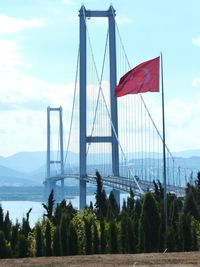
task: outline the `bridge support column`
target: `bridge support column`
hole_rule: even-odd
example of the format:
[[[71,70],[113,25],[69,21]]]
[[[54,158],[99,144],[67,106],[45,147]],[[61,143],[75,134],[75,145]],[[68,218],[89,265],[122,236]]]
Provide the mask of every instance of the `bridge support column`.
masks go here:
[[[65,195],[64,192],[64,179],[61,179],[61,201],[64,200]]]
[[[44,190],[44,197],[46,202],[50,194],[53,188],[54,191],[54,198],[58,201],[64,197],[64,179],[62,175],[64,175],[64,169],[63,148],[63,132],[62,111],[62,107],[56,108],[47,107],[47,151],[46,172],[46,178],[44,182],[45,189]],[[59,139],[60,159],[58,160],[51,160],[51,129],[50,125],[51,117],[51,112],[58,112],[59,114]],[[61,177],[60,179],[61,181],[61,190],[57,191],[56,188],[56,181],[53,179],[51,166],[55,164],[59,164]],[[59,193],[60,191],[62,191],[61,192],[60,196]]]
[[[45,188],[45,193],[44,191],[45,201],[49,199],[48,198],[52,190],[54,191],[54,198],[56,198],[56,183],[55,181],[51,181],[47,180],[44,182]]]
[[[80,20],[80,152],[79,156],[80,174],[80,179],[79,190],[80,192],[79,197],[80,195],[79,203],[79,207],[82,211],[85,208],[86,204],[86,182],[84,179],[86,176],[86,171],[87,173],[86,166],[86,118],[86,28],[85,15],[85,11],[86,11],[84,6],[82,6],[79,12]]]
[[[80,179],[80,194],[79,205],[79,209],[83,210],[85,208],[86,204],[86,181],[82,179]]]
[[[114,176],[119,176],[119,162],[118,139],[118,123],[117,104],[117,100],[114,95],[115,91],[116,83],[116,51],[115,28],[115,11],[112,6],[106,11],[96,11],[86,10],[83,4],[79,12],[80,22],[80,89],[80,209],[84,208],[86,204],[86,183],[84,179],[87,177],[86,158],[86,148],[87,142],[99,142],[97,143],[104,142],[111,143],[112,147],[112,171]],[[110,66],[109,70],[110,74],[110,110],[112,123],[111,132],[111,136],[98,136],[95,138],[90,138],[87,136],[86,103],[86,95],[87,91],[86,89],[87,79],[86,72],[87,68],[86,53],[87,52],[86,45],[86,19],[91,17],[105,17],[108,19],[109,31],[109,48]],[[118,190],[114,190],[114,192],[118,205],[120,205],[120,194]]]
[[[120,207],[120,191],[116,189],[113,189],[113,193],[116,201],[119,207]]]
[[[109,36],[109,46],[110,68],[110,95],[111,111],[112,129],[111,127],[112,147],[112,168],[114,176],[119,176],[119,155],[118,136],[118,116],[117,99],[115,96],[115,90],[117,77],[116,72],[117,74],[116,65],[116,47],[115,26],[115,11],[111,5],[108,11]],[[120,206],[120,191],[115,189],[113,191],[118,206]]]

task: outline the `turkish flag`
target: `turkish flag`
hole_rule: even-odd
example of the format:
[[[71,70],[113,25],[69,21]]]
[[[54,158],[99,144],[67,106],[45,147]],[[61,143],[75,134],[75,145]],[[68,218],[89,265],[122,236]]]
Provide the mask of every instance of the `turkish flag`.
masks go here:
[[[160,57],[158,57],[151,60],[142,63],[138,65],[134,68],[128,72],[120,79],[119,83],[115,89],[115,95],[116,97],[120,97],[129,94],[135,94],[142,93],[150,91],[151,92],[159,92],[159,71]]]

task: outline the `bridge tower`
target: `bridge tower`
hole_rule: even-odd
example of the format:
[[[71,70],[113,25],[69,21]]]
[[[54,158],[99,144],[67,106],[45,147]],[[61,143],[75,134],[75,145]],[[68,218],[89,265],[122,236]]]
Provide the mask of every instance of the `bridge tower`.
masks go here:
[[[112,149],[112,171],[114,176],[119,176],[119,152],[118,143],[116,137],[118,134],[118,126],[117,105],[117,101],[114,95],[114,90],[116,86],[116,52],[115,29],[115,11],[111,5],[107,11],[94,11],[88,10],[87,11],[83,4],[79,11],[80,23],[80,201],[79,205],[80,209],[84,208],[86,204],[86,183],[85,179],[87,176],[87,168],[86,149],[87,143],[111,143]],[[86,95],[87,79],[87,75],[86,71],[87,67],[86,40],[86,18],[90,18],[93,17],[104,17],[108,19],[109,41],[109,58],[110,94],[110,103],[111,118],[113,127],[111,127],[111,136],[97,136],[99,137],[91,136],[87,136],[86,128],[87,119],[86,104],[87,99]],[[118,190],[114,190],[114,194],[118,204],[120,203],[120,194]]]
[[[47,199],[53,188],[54,192],[55,200],[59,200],[59,196],[56,191],[56,179],[49,178],[55,176],[55,172],[53,175],[51,168],[52,164],[58,164],[59,166],[59,174],[62,176],[59,179],[61,183],[61,194],[60,196],[62,200],[64,197],[64,178],[62,178],[63,173],[64,174],[63,145],[63,130],[62,111],[62,107],[56,108],[47,107],[47,151],[46,172],[46,178],[44,182],[45,188],[45,200]],[[51,112],[58,112],[59,114],[59,155],[59,160],[55,160],[57,161],[51,159]]]

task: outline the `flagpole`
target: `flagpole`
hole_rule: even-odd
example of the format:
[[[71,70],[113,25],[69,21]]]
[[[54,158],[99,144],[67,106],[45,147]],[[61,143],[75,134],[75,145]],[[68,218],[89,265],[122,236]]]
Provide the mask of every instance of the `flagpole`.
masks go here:
[[[163,177],[164,195],[164,209],[165,225],[167,228],[167,191],[166,174],[166,151],[165,146],[166,148],[165,135],[165,111],[164,94],[164,89],[163,72],[163,62],[162,51],[160,56],[161,60],[161,81],[162,99],[162,121],[163,139]]]

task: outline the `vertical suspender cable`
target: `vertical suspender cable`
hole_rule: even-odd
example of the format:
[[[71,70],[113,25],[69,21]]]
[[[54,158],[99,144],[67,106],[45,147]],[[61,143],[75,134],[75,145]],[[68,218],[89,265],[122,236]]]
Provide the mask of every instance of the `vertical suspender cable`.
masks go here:
[[[71,134],[73,121],[75,106],[75,102],[76,96],[77,87],[78,71],[79,66],[80,50],[80,46],[78,49],[77,63],[76,68],[75,80],[74,93],[73,97],[72,110],[70,122],[70,127],[68,136],[68,140],[66,149],[66,153],[65,157],[64,164],[65,165],[68,155],[70,142],[71,138]]]

